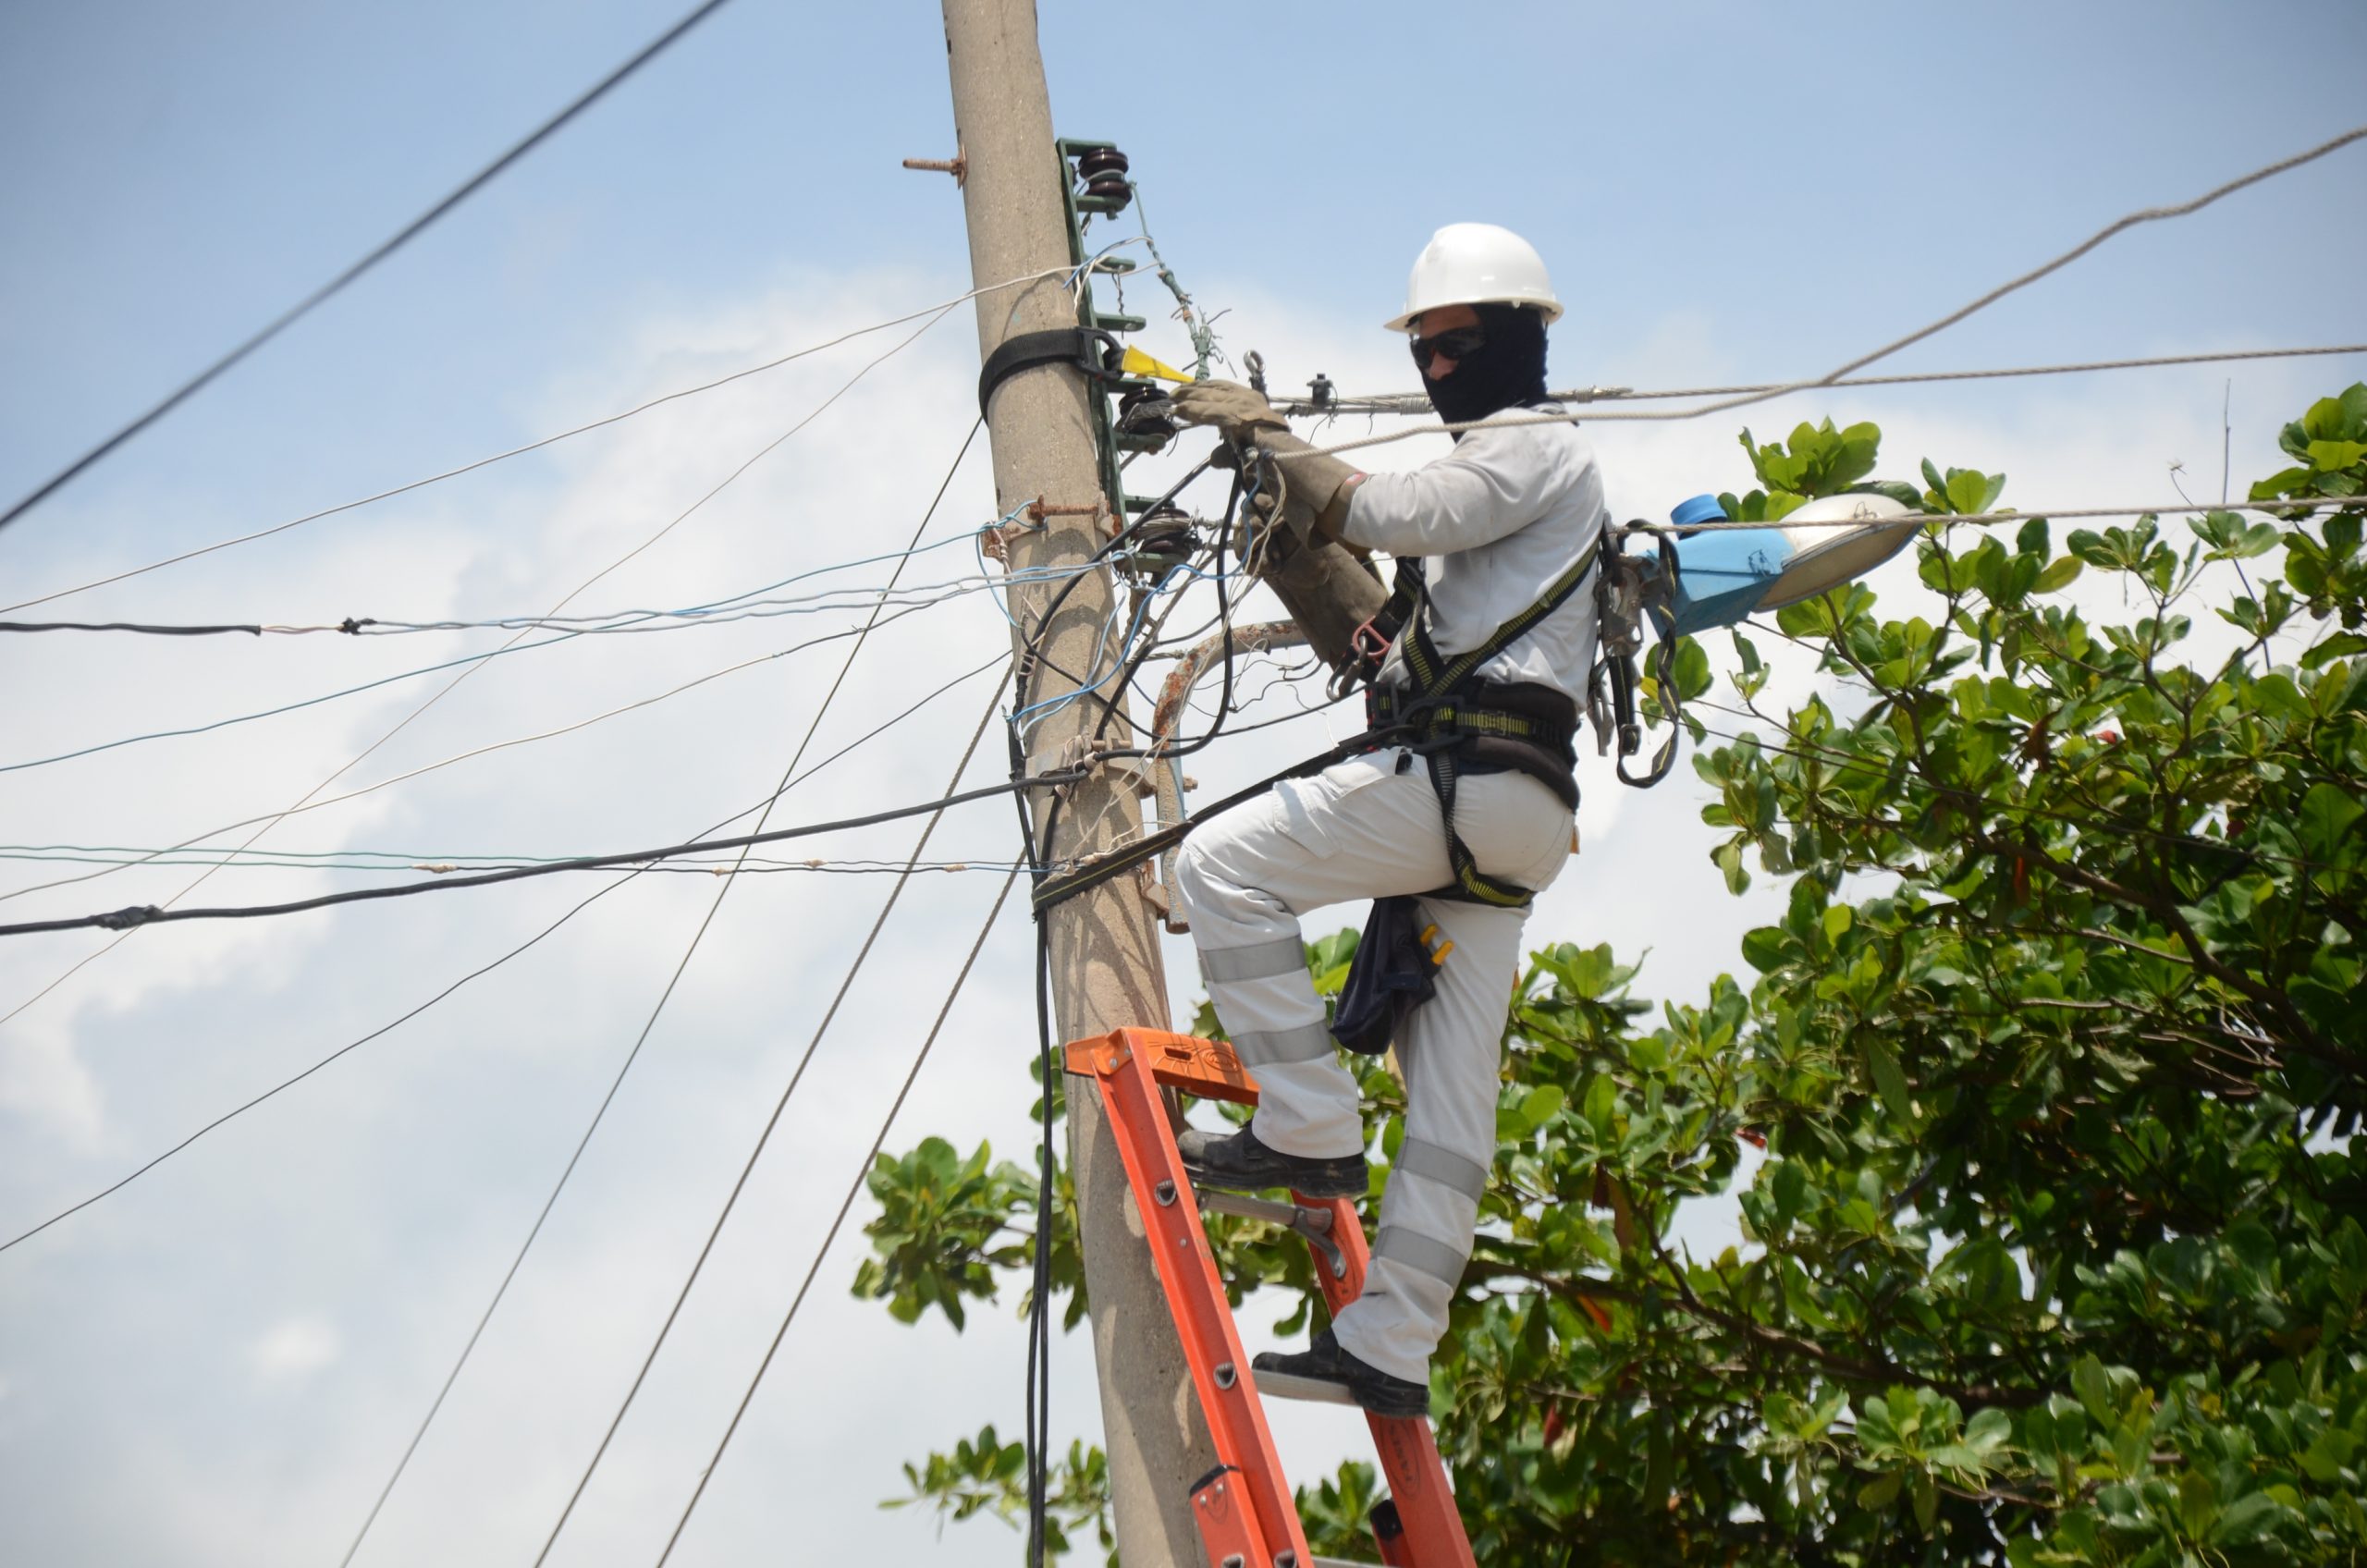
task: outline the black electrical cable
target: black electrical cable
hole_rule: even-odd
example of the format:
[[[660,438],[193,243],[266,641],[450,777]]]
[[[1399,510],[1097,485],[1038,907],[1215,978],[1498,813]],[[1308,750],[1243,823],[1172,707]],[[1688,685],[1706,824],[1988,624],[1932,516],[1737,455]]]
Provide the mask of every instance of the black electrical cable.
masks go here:
[[[632,1066],[644,1047],[710,929],[732,887],[732,880],[728,878],[720,886],[613,1080],[519,1250],[440,1390],[349,1550],[341,1566],[350,1563],[402,1474],[475,1347],[539,1235],[543,1226]],[[880,927],[876,924],[870,938],[866,939],[845,983],[826,1013],[804,1057],[774,1110],[774,1121],[759,1139],[725,1208],[675,1303],[674,1307],[626,1398],[575,1489],[536,1561],[538,1564],[547,1556],[616,1430],[679,1312],[740,1192],[779,1117],[802,1078],[805,1062],[810,1060],[853,978],[868,953]],[[879,623],[878,608],[886,603],[887,591],[893,589],[895,579],[891,577],[889,590],[884,590],[863,631],[848,652],[834,680],[824,693],[784,770],[773,796],[761,806],[755,827],[761,832],[769,819],[774,804],[796,778],[798,767],[831,708],[867,639],[870,630]],[[983,424],[983,420],[973,424],[914,530],[912,542],[916,545],[943,499]],[[958,783],[975,746],[975,736],[948,786]],[[899,881],[879,918],[883,924],[906,883]],[[924,847],[941,817],[941,810],[923,831],[920,844]],[[994,696],[990,695],[980,730],[994,709]],[[738,861],[743,864],[748,857],[743,848]],[[913,545],[908,545],[904,557],[908,562]]]
[[[1042,1568],[1049,1543],[1047,1496],[1049,1483],[1050,1253],[1054,1222],[1056,1176],[1052,1106],[1056,1074],[1051,1029],[1049,927],[1037,913],[1036,972],[1041,1133],[1024,1391],[1026,1474],[1028,1518],[1026,1561],[1032,1568]],[[1027,710],[1035,670],[1050,666],[1040,652],[1056,615],[1087,573],[1081,571],[1064,581],[1024,636],[1012,699],[1013,716]],[[1024,801],[1015,787],[1013,796],[1032,883],[1040,884],[1047,873],[1062,802],[1057,794],[1047,808],[1040,842]],[[1088,557],[1087,565],[1102,561],[1133,538],[1146,521],[1215,462],[1215,450],[1191,468],[1149,508]],[[1014,722],[1008,738],[1012,779],[1025,779],[1025,745]],[[1122,692],[1141,660],[1129,665],[1122,648],[1118,691]],[[1114,712],[1118,696],[1103,696],[1104,724]],[[1090,684],[1068,671],[1059,671],[1081,692]]]
[[[675,868],[658,864],[631,867],[623,877],[592,894],[534,937],[491,963],[465,976],[396,1020],[351,1042],[207,1123],[115,1182],[0,1244],[2,1252],[120,1189],[222,1125],[288,1089],[352,1050],[386,1034],[444,999],[463,986],[502,965],[543,939],[596,899],[606,896],[639,876]],[[859,738],[791,778],[782,789],[713,825],[709,832],[759,813],[787,791],[908,718],[938,696],[992,667],[992,661],[938,688]],[[757,875],[760,868],[742,866],[734,875]],[[701,875],[713,875],[714,868],[703,865],[693,868]]]
[[[595,890],[533,936],[485,965],[466,974],[394,1020],[360,1036],[236,1107],[217,1116],[119,1179],[0,1243],[2,1253],[117,1192],[223,1125],[288,1089],[352,1051],[389,1033],[439,1003],[472,982],[490,973],[540,943],[594,902],[618,890],[641,873],[638,869],[625,878]]]
[[[1232,707],[1234,663],[1230,602],[1227,591],[1226,550],[1233,521],[1245,498],[1254,498],[1257,486],[1253,480],[1245,485],[1238,472],[1220,524],[1216,544],[1213,579],[1219,602],[1218,624],[1221,627],[1222,672],[1218,713],[1208,734],[1183,748],[1159,750],[1157,754],[1162,758],[1184,756],[1204,748],[1222,732]],[[1116,697],[1105,699],[1103,715],[1094,732],[1095,742],[1100,741],[1116,712]],[[1128,681],[1157,650],[1157,643],[1147,641],[1127,669]],[[1100,752],[1097,746],[1097,755],[1123,754]]]
[[[625,62],[384,242],[260,329],[140,416],[94,447],[0,515],[0,527],[5,527],[216,378],[289,325],[396,251],[657,55],[725,4],[727,0],[705,0]]]
[[[352,889],[280,904],[193,909],[166,909],[151,905],[85,916],[0,925],[0,937],[85,928],[121,930],[144,925],[197,919],[240,919],[295,913],[343,904],[511,881],[570,871],[595,869],[757,845],[882,824],[1033,788],[1053,788],[1085,779],[1085,771],[1073,770],[979,788],[943,798],[852,817],[755,834],[694,841],[648,850],[577,858],[468,876],[451,876],[384,888]]]
[[[264,629],[258,624],[186,625],[163,625],[118,622],[101,623],[84,622],[29,622],[0,620],[0,633],[28,633],[64,631],[128,632],[168,636],[191,636],[235,633],[261,636]]]

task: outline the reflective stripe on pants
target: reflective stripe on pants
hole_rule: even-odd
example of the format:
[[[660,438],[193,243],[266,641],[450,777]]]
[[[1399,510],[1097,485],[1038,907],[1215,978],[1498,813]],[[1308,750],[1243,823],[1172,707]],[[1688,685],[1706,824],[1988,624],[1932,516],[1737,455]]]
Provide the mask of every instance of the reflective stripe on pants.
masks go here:
[[[1301,951],[1300,913],[1343,900],[1426,892],[1451,880],[1438,803],[1419,759],[1400,773],[1396,750],[1355,758],[1214,819],[1188,838],[1176,862],[1175,889],[1188,913],[1212,1002],[1261,1085],[1254,1129],[1267,1145],[1304,1157],[1334,1158],[1363,1151],[1367,1138],[1355,1084],[1325,1032],[1325,1012],[1302,961],[1282,968],[1283,955]],[[1363,1296],[1339,1315],[1334,1331],[1350,1353],[1394,1376],[1421,1380],[1446,1318],[1494,1152],[1500,1042],[1510,989],[1517,975],[1526,911],[1424,899],[1422,918],[1455,945],[1439,976],[1437,997],[1413,1013],[1395,1045],[1408,1095],[1407,1136],[1383,1197],[1380,1231]],[[1571,815],[1546,786],[1509,772],[1463,779],[1456,827],[1483,871],[1536,889],[1559,874],[1571,846]]]

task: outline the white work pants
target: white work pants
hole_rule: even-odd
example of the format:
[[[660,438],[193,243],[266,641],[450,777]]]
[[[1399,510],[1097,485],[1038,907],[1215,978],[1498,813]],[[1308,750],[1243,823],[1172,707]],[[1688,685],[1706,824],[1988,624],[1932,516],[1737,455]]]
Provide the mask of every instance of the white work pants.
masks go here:
[[[1175,864],[1175,889],[1186,910],[1213,1005],[1261,1090],[1253,1126],[1261,1143],[1292,1155],[1331,1158],[1363,1152],[1366,1135],[1355,1081],[1343,1066],[1305,964],[1299,914],[1340,900],[1424,893],[1452,883],[1439,802],[1423,761],[1392,748],[1354,758],[1213,819],[1187,839]],[[1405,1137],[1387,1185],[1373,1259],[1362,1295],[1336,1318],[1336,1337],[1351,1354],[1393,1376],[1427,1381],[1429,1355],[1445,1331],[1495,1149],[1501,1041],[1527,911],[1426,898],[1421,914],[1455,945],[1438,975],[1436,998],[1413,1011],[1395,1044],[1409,1098]],[[1572,850],[1573,819],[1558,797],[1540,781],[1515,772],[1459,778],[1456,828],[1482,872],[1537,890],[1552,881]]]

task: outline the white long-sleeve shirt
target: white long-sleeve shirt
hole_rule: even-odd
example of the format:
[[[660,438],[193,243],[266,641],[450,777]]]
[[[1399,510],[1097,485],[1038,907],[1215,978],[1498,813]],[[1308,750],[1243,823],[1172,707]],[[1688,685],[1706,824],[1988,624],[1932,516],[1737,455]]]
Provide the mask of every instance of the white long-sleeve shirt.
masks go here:
[[[1539,424],[1469,432],[1449,454],[1414,472],[1370,473],[1353,490],[1342,534],[1347,541],[1395,556],[1426,558],[1430,635],[1440,652],[1450,656],[1479,646],[1502,623],[1538,600],[1609,521],[1600,474],[1589,444],[1570,424]],[[1541,623],[1480,668],[1482,679],[1538,682],[1560,688],[1584,709],[1587,680],[1595,653],[1597,611],[1592,587],[1584,585]],[[1379,678],[1385,683],[1403,684],[1402,634]]]

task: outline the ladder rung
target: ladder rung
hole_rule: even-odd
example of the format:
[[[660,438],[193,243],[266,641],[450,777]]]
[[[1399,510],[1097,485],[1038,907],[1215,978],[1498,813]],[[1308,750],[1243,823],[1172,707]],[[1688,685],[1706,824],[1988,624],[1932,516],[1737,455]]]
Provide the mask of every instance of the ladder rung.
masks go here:
[[[1258,1198],[1238,1194],[1212,1190],[1196,1194],[1199,1207],[1282,1226],[1301,1236],[1327,1262],[1335,1279],[1346,1277],[1345,1254],[1332,1233],[1333,1211]]]
[[[1260,1394],[1269,1397],[1354,1406],[1356,1403],[1352,1392],[1342,1384],[1277,1372],[1258,1372],[1255,1374],[1255,1385]]]
[[[1332,1217],[1330,1210],[1308,1207],[1209,1188],[1196,1193],[1199,1208],[1262,1221],[1294,1230],[1330,1231]]]

